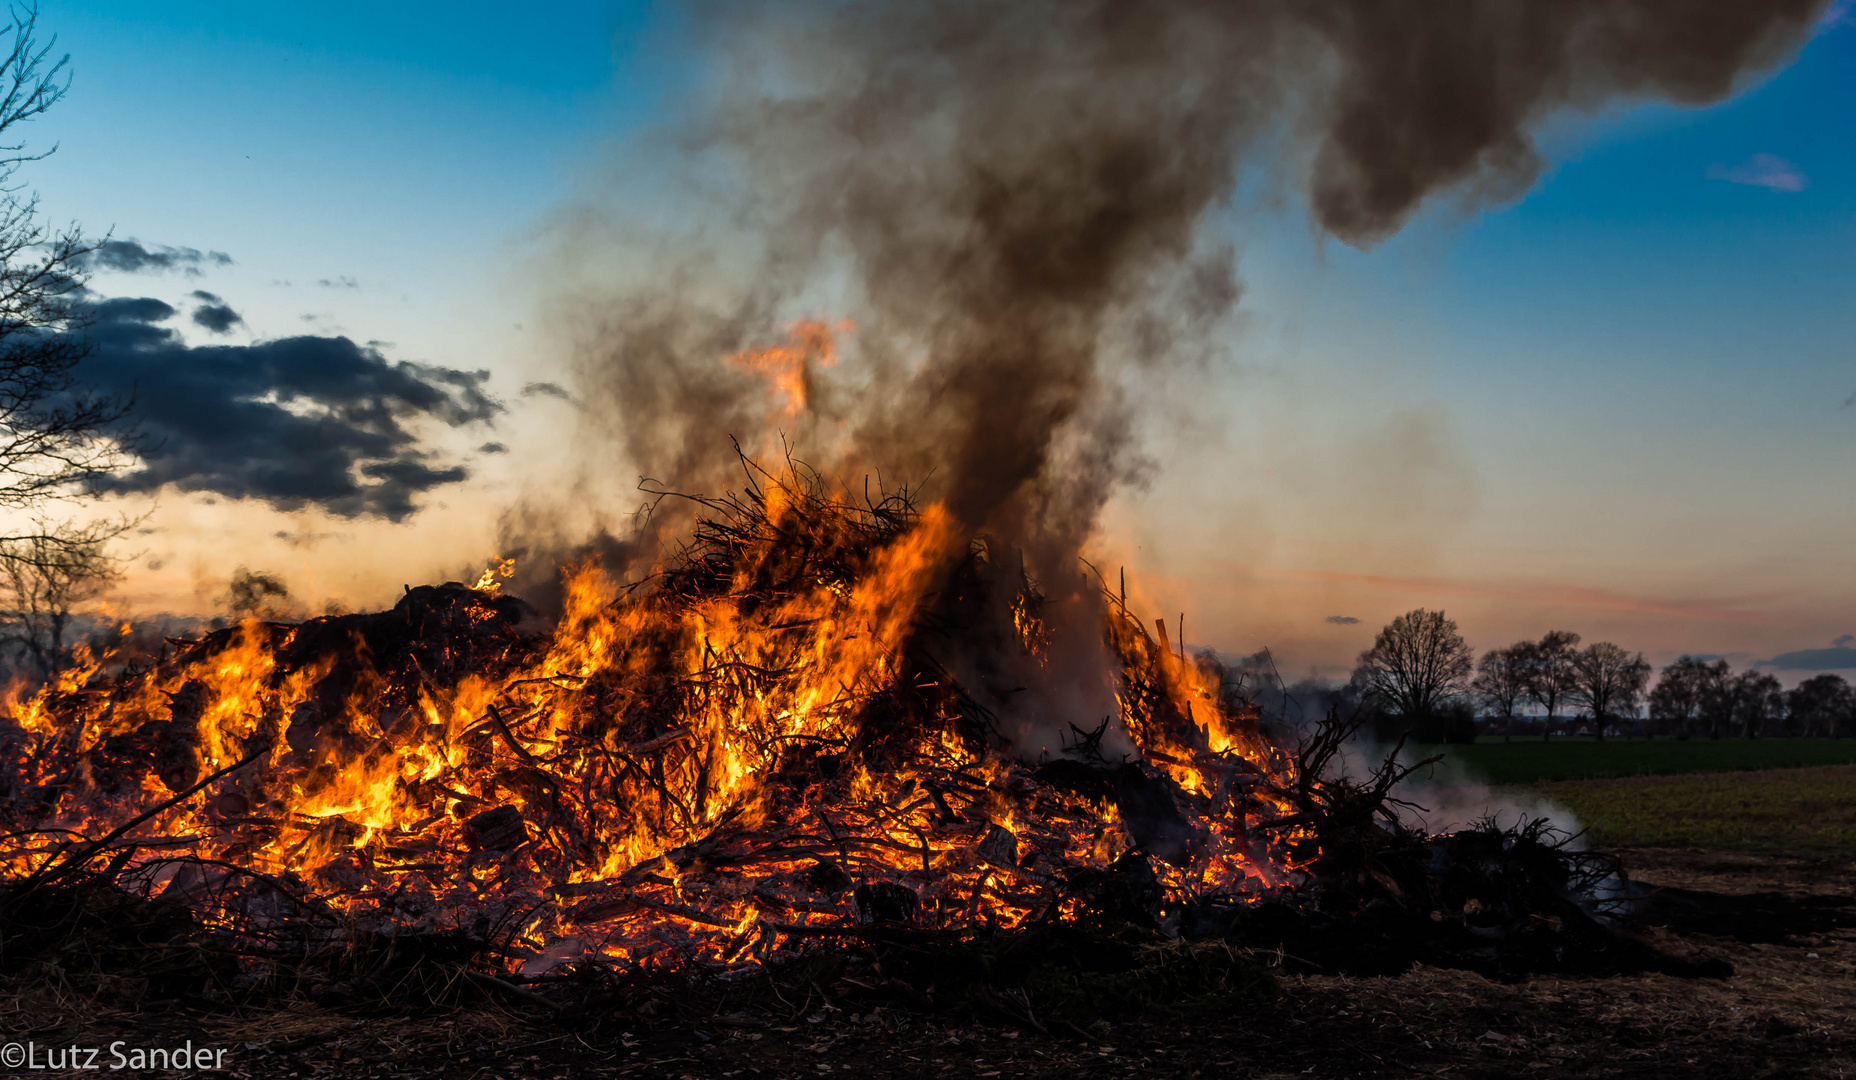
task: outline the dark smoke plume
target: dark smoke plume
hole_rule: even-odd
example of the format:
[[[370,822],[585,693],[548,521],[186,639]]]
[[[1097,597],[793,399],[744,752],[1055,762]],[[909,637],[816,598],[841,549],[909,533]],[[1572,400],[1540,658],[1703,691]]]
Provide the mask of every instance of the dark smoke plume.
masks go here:
[[[1552,113],[1637,99],[1714,102],[1796,50],[1827,0],[898,0],[866,2],[712,0],[689,10],[716,79],[658,163],[690,197],[688,230],[625,226],[646,271],[598,301],[576,392],[590,418],[611,417],[630,465],[674,487],[715,491],[734,463],[727,435],[778,451],[762,434],[778,427],[801,457],[856,484],[866,475],[921,481],[973,532],[1002,538],[1059,594],[1085,595],[1073,563],[1112,492],[1142,473],[1129,396],[1150,373],[1198,356],[1240,297],[1232,252],[1207,224],[1247,175],[1300,188],[1321,232],[1360,247],[1384,238],[1440,193],[1477,205],[1519,196],[1543,168],[1530,131]],[[779,342],[782,325],[802,316],[851,319],[842,364],[802,357],[803,408],[769,412],[768,384],[733,354]]]
[[[784,421],[814,460],[916,479],[934,472],[933,489],[971,528],[1005,533],[1043,558],[1073,554],[1111,490],[1136,461],[1118,382],[1183,355],[1238,299],[1231,253],[1206,235],[1206,216],[1229,200],[1249,152],[1298,162],[1313,217],[1324,232],[1361,246],[1391,234],[1430,196],[1450,191],[1473,203],[1521,194],[1543,166],[1529,130],[1556,109],[1594,109],[1621,99],[1717,100],[1791,52],[1809,31],[1825,0],[1142,0],[1067,0],[755,3],[714,0],[690,11],[719,80],[682,132],[683,172],[705,196],[695,215],[739,226],[724,245],[712,229],[653,239],[650,279],[605,304],[582,374],[596,415],[620,416],[627,455],[641,471],[675,485],[714,484],[732,433],[747,438],[766,426],[765,386],[726,357],[778,339],[781,322],[807,313],[856,321],[846,349],[856,363],[815,373],[805,416]],[[836,310],[802,310],[826,291]]]

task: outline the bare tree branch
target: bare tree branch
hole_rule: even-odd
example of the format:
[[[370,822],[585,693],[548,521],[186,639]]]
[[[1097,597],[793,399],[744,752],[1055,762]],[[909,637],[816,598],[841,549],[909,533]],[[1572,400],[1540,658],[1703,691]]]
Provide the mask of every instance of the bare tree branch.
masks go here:
[[[7,591],[10,608],[0,610],[0,649],[10,649],[21,655],[42,679],[50,679],[62,668],[67,648],[67,634],[76,606],[95,598],[121,578],[115,560],[107,553],[107,546],[135,523],[131,521],[96,522],[84,525],[40,521],[38,533],[0,538],[0,586]]]
[[[0,537],[0,587],[11,607],[0,611],[0,647],[20,654],[41,677],[50,678],[62,666],[73,607],[93,598],[117,579],[116,565],[105,549],[134,523],[127,520],[84,523],[56,520],[46,512],[52,503],[83,498],[96,490],[97,482],[135,460],[135,440],[124,424],[131,402],[87,390],[76,368],[93,350],[86,336],[85,260],[98,245],[86,241],[77,227],[50,229],[40,219],[37,199],[12,182],[20,165],[51,153],[27,154],[24,142],[9,135],[56,104],[69,89],[68,56],[54,54],[55,39],[37,40],[37,6],[9,7],[10,22],[0,29],[0,511],[13,520],[30,519],[30,527]]]

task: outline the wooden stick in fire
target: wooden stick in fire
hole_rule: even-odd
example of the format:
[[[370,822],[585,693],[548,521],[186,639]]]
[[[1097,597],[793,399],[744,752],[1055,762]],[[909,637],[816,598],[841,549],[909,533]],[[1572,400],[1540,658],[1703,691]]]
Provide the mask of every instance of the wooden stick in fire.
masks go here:
[[[78,854],[66,857],[62,864],[57,857],[52,858],[26,879],[14,898],[22,897],[34,889],[64,877],[87,863],[112,842],[152,818],[187,799],[206,787],[229,774],[254,762],[269,752],[272,747],[264,746],[238,762],[217,771],[164,802],[137,816],[81,849]]]

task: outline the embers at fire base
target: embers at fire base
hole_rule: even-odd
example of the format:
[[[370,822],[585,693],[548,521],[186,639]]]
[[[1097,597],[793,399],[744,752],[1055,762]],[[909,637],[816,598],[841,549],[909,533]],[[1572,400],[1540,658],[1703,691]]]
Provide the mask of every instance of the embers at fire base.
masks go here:
[[[729,973],[906,933],[947,940],[1107,921],[1159,937],[1263,934],[1278,952],[1326,964],[1285,927],[1373,926],[1383,910],[1421,911],[1427,941],[1461,925],[1463,961],[1505,969],[1590,954],[1597,940],[1572,914],[1592,888],[1577,858],[1528,839],[1474,865],[1512,863],[1523,848],[1561,868],[1509,893],[1432,881],[1434,852],[1469,840],[1416,838],[1397,825],[1388,793],[1403,771],[1389,765],[1366,787],[1323,777],[1349,726],[1335,719],[1292,749],[1272,743],[1212,660],[1173,652],[1106,590],[1098,607],[1119,715],[1078,724],[1074,757],[1031,764],[1002,735],[996,701],[956,680],[946,657],[986,655],[990,672],[1036,672],[1047,640],[1040,592],[1007,555],[904,492],[856,501],[799,467],[773,475],[747,462],[742,492],[703,500],[692,537],[646,579],[621,584],[590,564],[568,572],[564,616],[546,629],[520,601],[461,584],[411,589],[393,610],[285,625],[250,622],[142,661],[78,669],[13,709],[0,746],[11,906],[87,881],[183,911],[234,954],[262,960],[382,939],[471,941],[507,975]],[[1108,724],[1125,731],[1136,753],[1108,762],[1100,750]],[[1536,921],[1561,937],[1543,949],[1502,946],[1539,937]]]

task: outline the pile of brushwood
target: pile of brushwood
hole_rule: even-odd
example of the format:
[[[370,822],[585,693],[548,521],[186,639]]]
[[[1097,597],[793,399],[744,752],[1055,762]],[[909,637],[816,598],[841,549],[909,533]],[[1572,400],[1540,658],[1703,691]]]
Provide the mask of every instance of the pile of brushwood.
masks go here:
[[[272,880],[256,883],[297,910],[264,940],[203,923],[189,908],[123,888],[119,860],[100,866],[81,846],[27,877],[0,884],[0,978],[56,979],[82,993],[132,1008],[172,999],[251,1009],[302,999],[366,1015],[415,1014],[491,999],[577,1022],[729,994],[734,1001],[821,991],[894,1005],[992,1016],[1040,1028],[1054,1016],[1069,1024],[1156,1007],[1221,1008],[1275,993],[1274,969],[1393,975],[1418,964],[1472,969],[1502,979],[1539,971],[1603,975],[1647,970],[1686,976],[1725,976],[1725,965],[1691,962],[1663,954],[1616,928],[1634,896],[1612,858],[1572,848],[1538,821],[1503,829],[1491,824],[1447,835],[1425,835],[1400,825],[1392,786],[1415,768],[1389,759],[1369,779],[1306,784],[1302,809],[1319,848],[1302,885],[1247,902],[1217,897],[1168,906],[1147,855],[1138,850],[1068,885],[1088,902],[1081,917],[1011,929],[933,930],[912,925],[904,908],[885,913],[873,898],[871,920],[803,954],[744,973],[577,970],[524,979],[497,926],[446,934],[385,934]],[[1328,766],[1355,726],[1331,718],[1301,743],[1297,757],[1312,777]]]
[[[1492,817],[1461,831],[1433,835],[1408,827],[1398,811],[1413,805],[1392,795],[1396,784],[1441,758],[1401,763],[1401,744],[1363,782],[1330,775],[1341,748],[1357,734],[1363,720],[1330,714],[1297,748],[1299,784],[1290,794],[1299,812],[1268,825],[1275,830],[1307,823],[1316,835],[1305,843],[1316,850],[1304,884],[1246,905],[1215,897],[1183,908],[1174,927],[1188,939],[1212,934],[1277,954],[1283,964],[1303,970],[1360,975],[1398,975],[1416,965],[1469,969],[1500,980],[1549,971],[1597,976],[1649,971],[1687,977],[1726,977],[1732,970],[1724,962],[1668,956],[1623,931],[1644,897],[1612,854],[1582,850],[1573,836],[1554,830],[1546,819],[1518,820],[1505,828]]]
[[[651,963],[620,970],[590,964],[526,978],[515,939],[535,905],[505,878],[485,879],[477,923],[446,932],[408,930],[395,890],[354,891],[338,858],[309,878],[266,875],[234,856],[292,823],[260,815],[256,786],[228,784],[196,821],[231,835],[231,847],[200,849],[197,836],[155,836],[157,816],[269,754],[312,781],[332,757],[357,761],[420,723],[423,688],[524,671],[547,646],[521,602],[452,585],[412,590],[390,611],[217,632],[154,662],[183,671],[233,645],[235,634],[266,633],[277,673],[322,671],[305,698],[268,714],[213,773],[197,748],[206,690],[190,681],[172,692],[164,716],[89,743],[84,720],[117,707],[110,694],[147,673],[131,669],[47,703],[77,720],[31,737],[0,724],[0,828],[10,864],[33,869],[0,885],[0,979],[54,976],[79,990],[128,1002],[189,999],[250,1006],[301,998],[376,1014],[447,1008],[484,995],[569,1015],[595,1016],[676,994],[828,987],[924,1007],[1075,1017],[1171,1002],[1245,1000],[1271,992],[1273,968],[1364,974],[1399,973],[1415,963],[1473,969],[1503,979],[1534,972],[1725,974],[1661,954],[1614,928],[1633,895],[1614,861],[1576,848],[1538,822],[1430,836],[1403,825],[1395,786],[1415,769],[1393,755],[1363,780],[1336,776],[1335,764],[1360,722],[1332,714],[1301,738],[1279,733],[1268,752],[1292,812],[1252,826],[1253,850],[1286,855],[1301,877],[1294,888],[1184,899],[1163,889],[1157,869],[1191,863],[1196,842],[1193,801],[1162,769],[1101,756],[1101,729],[1081,732],[1069,756],[1013,775],[1114,805],[1134,848],[1110,866],[1060,866],[1044,877],[1065,892],[1028,926],[921,925],[916,893],[879,875],[856,886],[844,854],[819,860],[813,892],[852,893],[856,917],[831,926],[782,927],[801,943],[725,969]],[[604,864],[606,851],[587,852],[588,821],[624,826],[642,813],[614,798],[622,775],[646,777],[637,805],[671,806],[662,761],[708,744],[689,737],[704,710],[767,690],[804,656],[756,665],[704,649],[705,671],[668,672],[674,634],[692,604],[719,596],[768,620],[803,582],[856,583],[917,518],[905,494],[849,509],[827,499],[820,483],[770,480],[792,519],[770,520],[762,486],[739,498],[708,500],[693,543],[646,587],[626,595],[659,630],[626,643],[650,678],[517,679],[535,699],[525,712],[495,709],[461,738],[483,775],[549,809],[532,840],[558,882],[570,867]],[[926,646],[948,640],[982,659],[1037,631],[1041,600],[1003,554],[976,545],[932,599],[898,664],[835,703],[844,738],[768,758],[797,785],[828,782],[848,754],[877,770],[904,760],[924,730],[956,738],[982,756],[997,735],[984,663],[962,685]],[[1128,677],[1128,726],[1149,752],[1206,753],[1205,734],[1165,693],[1166,649],[1115,603],[1107,633]],[[139,796],[150,768],[174,796],[94,838],[44,826],[73,791]],[[594,763],[569,783],[526,747],[523,724],[570,690],[583,704],[574,736]],[[436,787],[421,794],[468,824],[470,846],[499,854],[528,827],[515,810]],[[729,838],[701,812],[706,780],[683,824],[664,824],[679,873]],[[367,732],[342,721],[359,682],[372,695]],[[435,877],[470,881],[471,849]],[[340,817],[314,826],[314,837],[340,849]],[[952,789],[928,794],[946,819]],[[680,919],[704,913],[652,901]]]

